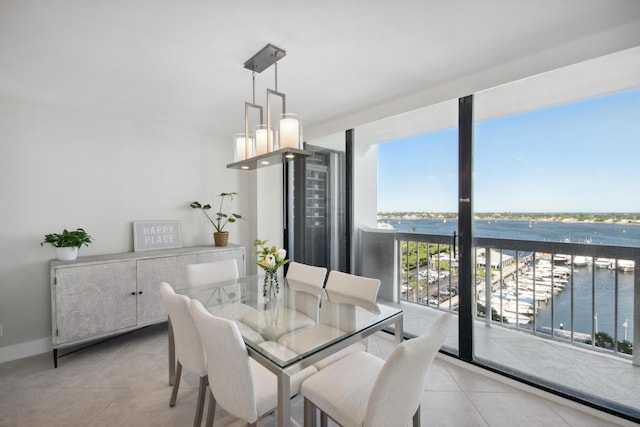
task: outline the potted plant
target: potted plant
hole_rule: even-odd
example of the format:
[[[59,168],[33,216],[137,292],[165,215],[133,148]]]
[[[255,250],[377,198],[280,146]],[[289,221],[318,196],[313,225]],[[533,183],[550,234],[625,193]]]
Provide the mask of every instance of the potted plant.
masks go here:
[[[74,231],[69,231],[65,229],[59,235],[58,233],[46,234],[43,241],[40,245],[49,244],[55,247],[58,260],[76,260],[79,248],[83,245],[88,246],[88,244],[92,242],[92,238],[83,228],[79,228]]]
[[[226,246],[228,241],[228,231],[224,231],[224,227],[229,223],[233,223],[238,219],[244,219],[241,215],[234,213],[227,214],[223,212],[223,205],[226,198],[232,201],[234,196],[239,194],[235,192],[228,193],[221,193],[217,196],[221,198],[219,208],[214,219],[206,212],[211,208],[211,204],[204,204],[204,205],[197,201],[192,202],[190,206],[195,209],[200,209],[204,214],[213,226],[215,230],[214,237],[215,246]]]

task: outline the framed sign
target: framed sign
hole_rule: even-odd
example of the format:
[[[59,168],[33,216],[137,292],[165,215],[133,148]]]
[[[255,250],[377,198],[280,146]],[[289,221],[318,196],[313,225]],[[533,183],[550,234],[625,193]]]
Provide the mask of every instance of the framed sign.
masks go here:
[[[172,220],[168,221],[137,221],[133,222],[134,248],[134,252],[142,251],[163,249],[178,248],[182,248],[181,231],[181,222],[178,220]]]

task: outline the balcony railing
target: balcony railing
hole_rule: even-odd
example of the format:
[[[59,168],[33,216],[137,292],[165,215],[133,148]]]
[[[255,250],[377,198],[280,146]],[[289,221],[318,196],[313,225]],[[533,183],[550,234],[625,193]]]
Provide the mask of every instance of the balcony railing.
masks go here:
[[[476,238],[475,243],[475,261],[474,288],[476,316],[485,319],[486,324],[517,329],[538,336],[568,343],[595,351],[602,351],[633,360],[633,365],[640,365],[640,353],[636,351],[640,334],[633,332],[638,329],[640,312],[640,248],[585,244],[485,238]],[[457,254],[452,236],[405,233],[395,233],[398,258],[398,294],[402,300],[455,312],[458,306],[458,275]]]

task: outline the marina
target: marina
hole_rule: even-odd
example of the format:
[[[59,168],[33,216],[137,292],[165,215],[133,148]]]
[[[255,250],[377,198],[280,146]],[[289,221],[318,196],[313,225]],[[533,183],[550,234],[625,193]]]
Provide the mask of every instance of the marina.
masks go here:
[[[633,336],[633,311],[634,291],[633,282],[635,261],[616,258],[584,255],[577,252],[570,254],[526,251],[491,251],[490,262],[492,272],[490,282],[485,278],[484,267],[487,263],[482,248],[477,248],[475,296],[481,316],[489,300],[494,313],[491,317],[507,325],[582,342],[588,341],[596,334],[605,334],[622,342]],[[595,247],[599,245],[620,246],[620,253],[624,254],[624,246],[637,248],[640,244],[640,227],[631,224],[539,222],[508,220],[476,221],[476,234],[482,237],[513,240],[570,243],[569,247]],[[431,268],[420,267],[417,272],[428,284],[424,291],[403,285],[403,299],[455,309],[458,297],[456,270],[457,260],[450,254],[441,253],[430,262]],[[382,221],[400,232],[452,235],[457,228],[457,220],[403,219]],[[452,277],[440,278],[438,266],[440,262],[453,265]],[[489,282],[490,290],[485,292]]]

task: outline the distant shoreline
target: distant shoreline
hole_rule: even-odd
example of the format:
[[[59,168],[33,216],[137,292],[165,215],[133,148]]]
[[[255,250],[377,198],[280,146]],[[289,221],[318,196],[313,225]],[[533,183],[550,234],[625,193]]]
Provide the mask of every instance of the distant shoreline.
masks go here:
[[[476,212],[473,219],[486,220],[510,220],[533,221],[575,223],[579,222],[584,223],[604,223],[621,224],[640,225],[640,213],[548,213],[514,213],[510,212],[494,213],[480,213]],[[438,213],[430,212],[378,212],[377,216],[378,220],[383,219],[433,219],[437,220],[452,219],[457,219],[457,213],[447,212]]]

